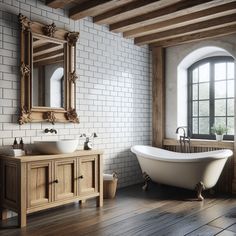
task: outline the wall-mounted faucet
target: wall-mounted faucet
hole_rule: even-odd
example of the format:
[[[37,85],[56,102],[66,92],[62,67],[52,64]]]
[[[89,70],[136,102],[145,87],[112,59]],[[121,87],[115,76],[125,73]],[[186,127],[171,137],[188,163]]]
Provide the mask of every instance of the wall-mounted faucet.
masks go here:
[[[180,129],[183,131],[183,135],[180,135],[179,139],[180,143],[180,151],[182,152],[186,152],[184,153],[189,152],[189,153],[191,152],[190,145],[191,129],[190,131],[189,127],[185,126],[179,126],[181,127],[177,127],[176,132],[176,134],[178,134]],[[188,136],[186,136],[186,132],[185,129],[189,130],[188,131]],[[186,142],[189,145],[187,146],[186,147]]]
[[[46,133],[50,133],[48,132],[53,133],[57,134],[57,130],[55,129],[50,129],[47,128],[43,131]]]

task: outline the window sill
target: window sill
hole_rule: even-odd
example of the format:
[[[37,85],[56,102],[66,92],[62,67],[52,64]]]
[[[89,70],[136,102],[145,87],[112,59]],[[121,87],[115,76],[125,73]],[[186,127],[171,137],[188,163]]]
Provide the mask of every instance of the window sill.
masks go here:
[[[223,140],[223,141],[210,140],[204,139],[191,139],[191,146],[194,147],[206,147],[219,148],[223,148],[234,149],[234,141]],[[164,139],[163,144],[165,146],[176,146],[180,145],[179,140],[173,139]]]

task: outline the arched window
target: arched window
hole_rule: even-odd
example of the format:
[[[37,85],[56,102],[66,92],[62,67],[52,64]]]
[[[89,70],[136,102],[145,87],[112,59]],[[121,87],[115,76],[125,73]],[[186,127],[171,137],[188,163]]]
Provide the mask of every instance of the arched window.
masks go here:
[[[215,139],[215,136],[211,132],[211,126],[220,124],[229,128],[224,138],[224,139],[233,140],[234,130],[234,83],[235,79],[234,64],[233,58],[228,56],[219,56],[215,57],[211,57],[203,59],[195,63],[188,68],[188,125],[192,132],[192,138],[200,138]]]

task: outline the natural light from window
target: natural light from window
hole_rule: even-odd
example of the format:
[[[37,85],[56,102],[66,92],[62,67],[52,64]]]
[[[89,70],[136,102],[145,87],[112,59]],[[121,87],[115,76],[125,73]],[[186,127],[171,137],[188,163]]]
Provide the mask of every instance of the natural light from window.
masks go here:
[[[234,63],[231,57],[219,57],[206,58],[193,64],[189,69],[188,88],[188,123],[191,128],[194,138],[210,138],[211,134],[211,128],[214,124],[226,126],[228,128],[227,135],[230,140],[234,134],[234,80],[235,82],[234,73]]]

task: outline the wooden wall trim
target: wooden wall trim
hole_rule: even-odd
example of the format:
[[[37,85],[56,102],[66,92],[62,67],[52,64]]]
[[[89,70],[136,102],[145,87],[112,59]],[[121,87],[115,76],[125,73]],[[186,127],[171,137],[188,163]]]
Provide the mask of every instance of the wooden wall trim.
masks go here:
[[[152,143],[154,147],[162,147],[163,145],[163,141],[165,133],[165,49],[160,47],[155,47],[157,48],[153,48],[152,53],[152,108]]]

